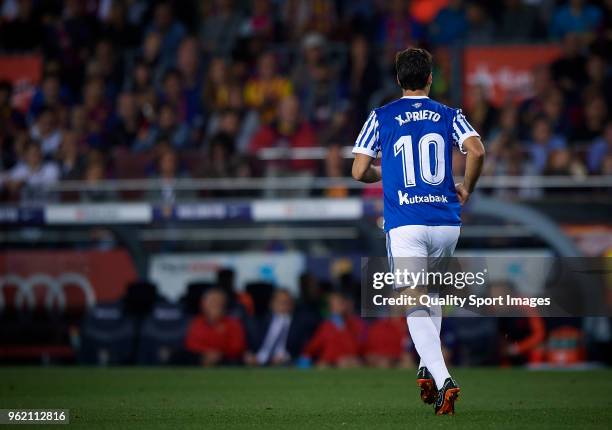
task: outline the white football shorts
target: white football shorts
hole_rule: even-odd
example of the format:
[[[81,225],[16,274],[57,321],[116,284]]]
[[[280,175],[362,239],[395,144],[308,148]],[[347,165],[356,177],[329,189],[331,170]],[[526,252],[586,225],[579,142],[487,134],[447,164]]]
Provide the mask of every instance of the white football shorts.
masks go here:
[[[407,225],[391,229],[386,235],[389,264],[391,272],[408,270],[415,273],[419,272],[438,271],[443,272],[446,268],[446,258],[453,256],[460,234],[460,226],[439,226]],[[395,285],[400,289],[411,285]]]

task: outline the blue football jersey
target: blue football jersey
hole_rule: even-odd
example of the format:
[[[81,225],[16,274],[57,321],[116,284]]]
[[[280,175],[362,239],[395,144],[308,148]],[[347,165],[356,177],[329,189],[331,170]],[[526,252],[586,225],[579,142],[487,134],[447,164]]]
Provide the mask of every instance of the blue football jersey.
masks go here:
[[[361,153],[376,158],[381,151],[382,180],[384,199],[384,227],[386,231],[402,225],[423,225],[432,226],[461,224],[460,211],[461,207],[456,194],[452,170],[452,149],[456,145],[463,154],[463,143],[469,136],[479,136],[459,109],[454,109],[423,96],[405,96],[371,112],[355,142],[353,153]]]

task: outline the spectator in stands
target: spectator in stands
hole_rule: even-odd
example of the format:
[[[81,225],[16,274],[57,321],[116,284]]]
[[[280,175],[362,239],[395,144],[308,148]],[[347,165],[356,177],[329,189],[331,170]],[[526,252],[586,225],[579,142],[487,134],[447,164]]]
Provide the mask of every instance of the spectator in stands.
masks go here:
[[[608,60],[609,58],[611,43],[610,39],[612,35],[612,4],[609,0],[605,0],[601,23],[599,31],[600,36],[599,40],[595,41],[595,46],[600,47],[599,54],[608,54],[607,56]]]
[[[177,200],[182,201],[195,197],[194,193],[190,190],[177,190],[175,181],[181,177],[186,176],[183,172],[179,170],[179,162],[177,152],[171,147],[167,147],[162,150],[157,159],[157,163],[155,175],[160,181],[159,189],[151,190],[148,194],[147,199],[153,201],[168,205],[174,204]]]
[[[276,59],[274,53],[270,52],[265,52],[257,59],[257,72],[256,76],[248,80],[244,89],[244,98],[247,106],[255,109],[259,111],[262,122],[266,123],[270,123],[274,118],[276,107],[279,101],[292,94],[293,90],[292,84],[288,79],[277,72]]]
[[[60,170],[60,178],[63,180],[77,180],[82,177],[84,169],[84,160],[82,156],[79,152],[78,134],[71,130],[66,130],[62,136],[62,142],[57,154],[58,166]]]
[[[380,368],[387,368],[396,366],[412,368],[415,365],[411,355],[406,350],[406,345],[408,341],[408,334],[404,317],[393,317],[391,318],[380,318],[369,326],[364,351],[366,363],[370,366]]]
[[[58,75],[54,73],[48,73],[43,77],[39,87],[36,90],[33,96],[28,114],[29,119],[33,120],[38,117],[41,112],[46,108],[58,111],[68,105],[70,100],[68,92],[66,89],[62,89],[61,83]]]
[[[552,150],[562,149],[566,147],[565,139],[552,133],[551,126],[548,120],[542,117],[535,120],[532,129],[532,140],[528,144],[527,149],[530,155],[530,160],[536,173],[539,174],[543,173],[547,165],[549,156]]]
[[[587,144],[595,138],[603,133],[604,128],[608,119],[608,109],[604,97],[597,93],[591,93],[590,91],[584,93],[583,118],[574,129],[571,135],[571,139],[576,144]]]
[[[95,15],[91,14],[86,4],[82,2],[72,0],[63,2],[64,7],[62,12],[63,26],[65,31],[67,31],[73,49],[88,48],[92,48],[98,33],[99,27]]]
[[[472,87],[472,102],[468,111],[468,116],[475,129],[479,130],[482,136],[488,136],[498,119],[498,111],[489,100],[489,98],[484,85],[476,85]]]
[[[341,143],[346,141],[346,136],[351,136],[354,132],[354,116],[353,109],[350,108],[345,110],[340,110],[334,113],[329,123],[324,127],[317,129],[317,140],[324,146],[328,146]]]
[[[273,39],[276,24],[275,19],[275,14],[273,11],[273,6],[271,0],[253,0],[250,10],[250,15],[247,16],[243,23],[243,31],[260,39],[268,42]]]
[[[304,89],[303,108],[305,117],[311,121],[319,128],[326,128],[330,123],[335,112],[340,112],[346,109],[347,105],[346,101],[340,92],[340,85],[331,66],[327,63],[321,62],[314,67],[311,74],[310,79]]]
[[[568,94],[571,94],[578,90],[584,83],[586,79],[586,59],[582,52],[583,45],[577,33],[568,33],[564,36],[562,45],[563,51],[562,56],[551,64],[551,68],[553,79],[562,90]]]
[[[149,65],[144,59],[140,58],[135,61],[129,74],[126,80],[126,90],[134,93],[136,97],[147,92],[152,88],[153,82],[153,74]]]
[[[568,0],[566,4],[557,8],[550,23],[550,33],[554,38],[561,39],[569,33],[591,33],[595,31],[601,22],[602,17],[602,13],[598,6],[591,4],[587,4],[586,0]]]
[[[103,159],[100,153],[96,152],[92,152],[89,157],[83,179],[86,184],[86,188],[80,192],[80,200],[84,202],[97,202],[112,201],[117,199],[117,194],[115,190],[100,187],[100,183],[106,179],[106,167]]]
[[[223,364],[240,362],[246,347],[245,336],[242,326],[238,320],[231,317],[226,316],[226,295],[221,289],[213,288],[206,291],[201,300],[201,315],[194,318],[190,324],[185,340],[185,344],[188,351],[199,356],[199,360],[202,365],[208,367]]]
[[[525,42],[533,39],[542,34],[542,32],[538,30],[542,23],[540,24],[536,9],[520,0],[504,0],[504,8],[501,12],[501,21],[497,30],[497,37],[504,41],[508,41]]]
[[[606,154],[603,160],[601,171],[602,176],[603,175],[612,175],[612,154]]]
[[[278,107],[278,116],[276,121],[267,126],[263,126],[254,136],[250,144],[249,149],[251,153],[257,155],[259,151],[268,148],[291,149],[317,146],[316,136],[312,127],[309,123],[301,118],[299,102],[295,96],[286,96],[280,103]],[[291,160],[286,163],[276,163],[275,166],[281,169],[290,169],[291,171],[314,172],[316,168],[316,164],[311,160]]]
[[[380,86],[381,81],[380,76],[381,72],[370,45],[367,36],[363,34],[357,34],[352,38],[350,48],[350,54],[345,71],[341,76],[348,77],[347,82],[348,88],[347,92],[352,106],[356,122],[359,123],[365,122],[368,114],[370,99],[375,92]]]
[[[45,108],[40,113],[30,131],[31,138],[39,142],[40,142],[42,152],[45,157],[52,157],[58,149],[62,140],[62,133],[58,125],[58,119],[54,111],[49,108]]]
[[[41,46],[45,40],[43,36],[44,32],[42,25],[38,18],[33,14],[33,0],[22,0],[18,2],[17,13],[15,17],[2,25],[0,29],[0,45],[4,50],[15,52],[31,51]]]
[[[294,301],[289,291],[285,289],[277,289],[274,293],[270,306],[270,313],[260,318],[255,317],[248,320],[247,329],[249,340],[249,350],[245,356],[245,362],[250,365],[269,365],[276,366],[289,364],[295,359],[299,357],[305,343],[312,333],[308,322],[303,315],[294,310]]]
[[[235,151],[240,154],[247,152],[251,140],[254,134],[259,128],[259,122],[257,114],[253,111],[245,109],[242,100],[242,93],[238,86],[233,85],[229,90],[229,102],[231,106],[215,113],[209,118],[208,125],[207,136],[213,139],[218,135],[223,134],[230,137],[231,141],[231,152]]]
[[[378,32],[379,38],[378,42],[384,46],[384,53],[383,64],[391,68],[396,54],[399,50],[403,50],[407,46],[412,46],[418,44],[425,36],[423,27],[412,18],[409,9],[410,3],[402,0],[393,0],[384,3],[383,10],[379,22],[379,27]]]
[[[87,128],[90,134],[99,137],[103,131],[103,127],[107,124],[112,108],[105,94],[105,85],[103,80],[98,77],[90,77],[87,81],[83,90],[83,105],[85,112],[87,123]],[[109,142],[99,142],[98,149],[104,149],[112,143]],[[92,136],[90,136],[90,143]]]
[[[160,96],[160,102],[168,105],[174,113],[176,121],[180,123],[184,123],[188,121],[188,111],[187,113],[188,104],[185,95],[182,77],[178,70],[174,69],[169,69],[165,74],[163,79],[162,92]]]
[[[494,39],[495,29],[495,24],[483,6],[477,2],[472,1],[467,4],[466,11],[467,28],[466,41],[469,43],[475,43],[479,44],[490,43]]]
[[[430,28],[430,35],[432,42],[438,45],[449,45],[463,41],[467,31],[467,21],[462,0],[450,0],[447,6],[439,11]]]
[[[572,153],[569,149],[565,148],[552,150],[548,158],[547,164],[543,172],[545,175],[556,176],[577,176],[582,177],[586,175],[587,171],[585,167]]]
[[[501,175],[520,176],[534,173],[529,169],[533,166],[526,166],[524,160],[525,158],[520,143],[512,134],[500,133],[495,138],[491,139],[487,148],[489,155],[485,164],[484,169],[485,174],[494,176]]]
[[[554,134],[569,136],[572,125],[570,110],[566,105],[565,98],[562,91],[557,88],[552,88],[545,97],[541,107],[543,116],[547,118],[551,125]]]
[[[212,113],[223,109],[229,107],[230,75],[226,60],[221,57],[213,57],[208,66],[208,71],[205,82],[202,95],[205,108]]]
[[[116,53],[111,41],[108,39],[101,39],[97,41],[94,51],[93,56],[88,65],[88,73],[97,75],[105,81],[105,90],[106,94],[110,99],[114,98],[121,88],[125,72],[124,67],[123,58]]]
[[[171,60],[162,57],[161,52],[162,37],[158,32],[152,31],[145,35],[141,49],[141,56],[138,62],[149,70],[150,82],[156,85],[160,83],[166,70],[171,63]],[[134,71],[139,74],[139,69]]]
[[[326,36],[331,34],[336,27],[337,16],[336,11],[336,3],[332,0],[317,0],[315,3],[310,0],[289,0],[285,2],[282,14],[283,23],[288,32],[291,39],[298,40],[305,34],[309,32],[316,32]]]
[[[68,128],[77,135],[80,147],[86,147],[89,134],[89,124],[87,120],[86,113],[83,105],[76,105],[72,107],[69,113],[68,124]]]
[[[102,35],[106,38],[110,40],[115,50],[119,51],[125,48],[133,49],[137,47],[141,39],[141,33],[138,28],[128,18],[128,7],[123,1],[111,0],[110,10],[107,18],[103,24],[101,30]]]
[[[519,116],[519,127],[517,127],[518,136],[521,138],[528,138],[531,126],[535,118],[544,114],[544,103],[547,96],[554,88],[554,82],[552,78],[552,73],[548,65],[541,65],[534,69],[532,75],[532,95],[519,104],[518,110]]]
[[[329,61],[328,42],[322,34],[313,32],[304,35],[299,45],[300,49],[291,73],[291,79],[297,95],[302,96],[303,88],[308,82],[313,69],[318,65]]]
[[[498,117],[497,123],[493,125],[493,127],[486,138],[490,140],[493,140],[500,136],[513,137],[518,137],[518,110],[514,104],[508,103],[501,107]]]
[[[332,144],[328,148],[325,160],[325,165],[324,176],[331,178],[346,178],[347,174],[346,167],[342,152],[342,147],[336,144]],[[336,184],[338,185],[331,185],[324,190],[324,195],[327,197],[339,198],[348,197],[349,191],[347,187],[341,183]]]
[[[234,141],[231,135],[224,132],[220,132],[210,139],[207,150],[208,155],[204,169],[203,176],[214,178],[222,178],[235,177],[237,173],[237,168],[236,159],[234,156]]]
[[[113,146],[131,149],[134,143],[139,139],[143,139],[146,132],[144,125],[144,119],[138,108],[135,95],[131,92],[121,92],[117,98],[117,106],[116,111],[109,122],[107,136],[112,141]]]
[[[25,126],[25,119],[22,113],[20,112],[12,106],[12,102],[13,88],[11,83],[7,81],[0,81],[0,139],[14,135],[18,129],[23,129]],[[4,145],[1,149],[5,149]]]
[[[365,326],[359,317],[354,315],[350,298],[339,292],[333,292],[328,295],[329,316],[319,327],[302,353],[306,360],[314,360],[317,366],[322,367],[334,366],[342,368],[360,366],[365,330]]]
[[[37,142],[30,141],[26,146],[24,150],[24,158],[17,163],[9,172],[5,184],[11,196],[19,196],[22,202],[38,202],[43,201],[48,197],[47,192],[47,187],[56,183],[60,177],[60,172],[55,162],[48,161],[44,161],[43,154],[40,146]]]
[[[185,28],[179,21],[175,19],[172,7],[169,1],[164,0],[159,2],[155,7],[154,12],[153,21],[149,27],[148,32],[155,32],[159,34],[161,38],[160,45],[160,53],[163,61],[170,62],[174,59],[175,55],[181,41],[186,34]]]
[[[587,60],[586,67],[587,79],[585,83],[587,85],[584,91],[585,94],[597,94],[604,97],[607,105],[612,107],[612,76],[608,72],[608,65],[605,58],[600,54],[590,54]]]
[[[596,138],[590,146],[587,157],[587,165],[590,173],[595,174],[604,174],[604,161],[612,156],[612,120],[609,120],[602,135]],[[609,175],[610,169],[606,169]]]
[[[314,77],[318,69],[328,65],[328,59],[326,53],[326,40],[321,34],[317,33],[306,34],[301,43],[301,54],[298,58],[291,74],[291,80],[296,94],[302,103],[310,96],[309,92],[312,90]]]
[[[159,110],[157,123],[151,128],[145,138],[136,143],[135,150],[140,151],[152,149],[158,141],[167,139],[175,149],[184,149],[191,146],[190,136],[190,131],[188,125],[184,122],[179,122],[175,111],[170,104],[164,104],[160,106]]]
[[[198,41],[195,37],[187,37],[180,44],[177,54],[177,68],[182,79],[182,83],[183,101],[185,105],[185,116],[184,120],[193,127],[201,127],[203,120],[203,112],[201,100],[202,88],[202,68],[199,60],[200,56],[200,49]]]
[[[215,0],[209,7],[205,7],[208,2],[202,2],[204,18],[200,30],[200,39],[205,52],[223,57],[227,57],[230,55],[238,37],[243,20],[235,5],[233,0]]]

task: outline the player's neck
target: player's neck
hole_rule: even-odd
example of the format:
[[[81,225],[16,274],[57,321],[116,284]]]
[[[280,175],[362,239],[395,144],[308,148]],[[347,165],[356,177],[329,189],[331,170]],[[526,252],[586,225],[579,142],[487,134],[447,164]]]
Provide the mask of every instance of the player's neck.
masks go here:
[[[424,90],[403,90],[403,97],[428,97],[428,93],[427,91],[423,89]]]

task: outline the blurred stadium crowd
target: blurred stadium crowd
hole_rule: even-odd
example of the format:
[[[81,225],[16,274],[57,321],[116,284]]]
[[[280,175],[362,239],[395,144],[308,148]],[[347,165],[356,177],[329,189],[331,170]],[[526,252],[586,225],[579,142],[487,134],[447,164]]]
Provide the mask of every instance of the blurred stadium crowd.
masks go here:
[[[262,0],[156,1],[134,0],[3,0],[1,9],[0,48],[5,53],[37,52],[43,55],[43,76],[26,113],[11,106],[12,84],[0,82],[0,190],[3,200],[31,200],[41,195],[35,191],[59,181],[79,179],[93,185],[104,179],[123,178],[244,177],[278,175],[348,176],[341,146],[351,145],[369,110],[398,96],[393,69],[394,52],[411,45],[425,46],[433,52],[465,44],[559,42],[562,56],[548,66],[533,70],[534,95],[520,103],[492,104],[484,87],[473,86],[472,103],[465,109],[472,124],[483,134],[489,155],[485,175],[587,175],[612,174],[612,79],[609,66],[612,49],[612,1],[505,0],[498,2],[450,0]],[[327,148],[322,160],[293,159],[289,156],[260,159],[266,149]],[[461,103],[451,97],[451,76],[438,66],[431,96],[455,106]],[[80,199],[95,200],[113,195],[84,193]],[[349,191],[337,187],[326,192],[337,197]]]
[[[417,356],[409,336],[404,318],[400,316],[376,319],[358,317],[359,286],[350,275],[342,276],[335,282],[319,282],[308,273],[300,277],[300,295],[297,299],[287,290],[262,282],[249,283],[242,292],[234,290],[234,271],[223,268],[213,283],[192,282],[180,303],[172,304],[159,298],[154,283],[136,282],[129,285],[125,296],[120,302],[96,306],[85,316],[79,330],[72,329],[71,343],[78,353],[79,362],[86,364],[185,364],[209,366],[224,365],[323,367],[415,367]],[[531,313],[522,318],[445,317],[442,332],[444,351],[448,361],[461,366],[490,365],[524,365],[557,366],[580,365],[586,361],[610,363],[610,344],[586,340],[582,332],[574,326],[571,319],[545,319]],[[504,283],[492,287],[499,291],[511,292],[512,286]]]

